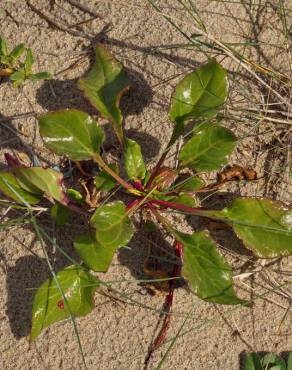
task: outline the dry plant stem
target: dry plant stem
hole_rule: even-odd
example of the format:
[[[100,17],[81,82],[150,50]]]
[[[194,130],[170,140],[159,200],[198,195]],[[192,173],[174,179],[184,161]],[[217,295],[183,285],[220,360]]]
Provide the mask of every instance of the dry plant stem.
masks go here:
[[[109,174],[121,185],[127,190],[131,193],[137,195],[141,195],[140,191],[139,191],[132,186],[132,185],[128,183],[123,179],[108,166],[107,165],[103,160],[100,155],[95,155],[93,158],[94,161],[104,170]]]

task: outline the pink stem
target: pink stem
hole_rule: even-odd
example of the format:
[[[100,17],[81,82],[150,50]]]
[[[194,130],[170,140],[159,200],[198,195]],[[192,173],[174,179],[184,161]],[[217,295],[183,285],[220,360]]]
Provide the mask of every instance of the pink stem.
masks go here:
[[[154,204],[162,206],[168,208],[176,209],[184,211],[190,213],[197,214],[201,212],[199,211],[204,211],[204,208],[201,207],[199,208],[190,207],[185,205],[176,203],[174,202],[170,202],[162,200],[152,200],[153,199],[149,200],[150,205],[151,204]]]

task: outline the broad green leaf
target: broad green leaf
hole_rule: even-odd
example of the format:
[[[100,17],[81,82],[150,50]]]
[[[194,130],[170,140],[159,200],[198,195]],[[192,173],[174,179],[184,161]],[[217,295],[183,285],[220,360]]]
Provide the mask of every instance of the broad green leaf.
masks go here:
[[[34,81],[43,80],[47,80],[52,79],[52,76],[47,72],[40,72],[38,73],[29,75],[28,78],[29,80]]]
[[[133,235],[133,230],[123,202],[119,201],[115,201],[99,207],[95,212],[90,221],[92,225],[96,228],[96,239],[98,243],[105,247],[112,249],[116,249],[125,246],[129,242]]]
[[[109,191],[113,189],[116,185],[116,180],[109,174],[105,171],[103,170],[98,174],[99,175],[95,177],[94,182],[97,189],[97,190],[102,191]],[[118,166],[115,164],[110,164],[109,167],[117,173],[118,171]]]
[[[66,268],[56,274],[56,278],[63,292],[69,306],[69,309],[64,299],[54,278],[49,279],[42,284],[38,289],[34,298],[32,312],[32,326],[30,338],[31,341],[35,340],[42,330],[55,322],[66,319],[70,317],[70,313],[74,316],[84,316],[90,312],[94,306],[93,296],[95,291],[99,284],[98,279],[97,279],[89,273],[73,265]]]
[[[106,272],[110,265],[115,252],[117,248],[113,248],[110,246],[104,246],[98,243],[91,235],[87,234],[85,235],[81,235],[75,238],[74,243],[74,247],[84,263],[91,269],[97,272]]]
[[[255,353],[250,353],[248,354],[247,354],[244,365],[244,369],[242,370],[264,370],[261,364],[260,357]]]
[[[100,152],[100,147],[104,138],[104,134],[102,130],[98,125],[87,113],[74,109],[66,109],[46,114],[40,117],[39,116],[40,133],[47,147],[56,154],[63,155],[67,155],[72,160],[88,160]]]
[[[14,200],[19,203],[23,203],[23,201],[24,201],[32,205],[37,204],[41,200],[41,196],[32,193],[27,191],[20,187],[15,177],[12,173],[8,172],[0,172],[0,191],[10,198]]]
[[[51,209],[51,215],[52,217],[55,221],[58,226],[60,226],[65,224],[68,222],[70,215],[70,210],[66,207],[61,204],[56,203],[56,204],[53,205]]]
[[[120,140],[123,138],[122,121],[122,114],[119,105],[120,99],[122,95],[130,86],[130,82],[123,68],[122,64],[115,59],[102,45],[97,45],[95,53],[95,64],[87,74],[87,75],[78,80],[78,88],[83,91],[85,96],[96,109],[100,112],[101,116],[110,120]]]
[[[141,151],[140,145],[136,142],[133,140],[126,138],[125,141],[124,158],[126,171],[129,178],[135,180],[143,180],[145,176],[146,172],[145,164],[143,158]]]
[[[200,298],[211,302],[223,304],[241,304],[245,302],[238,298],[235,293],[233,287],[232,272],[229,266],[223,257],[217,252],[215,244],[206,232],[197,232],[191,235],[175,231],[175,236],[177,240],[183,244],[184,249],[182,276],[187,279],[193,292]]]
[[[16,62],[24,52],[26,49],[24,44],[20,44],[18,45],[10,52],[9,56],[12,60],[12,63]]]
[[[262,362],[263,369],[276,370],[286,370],[286,365],[285,360],[273,353],[267,353],[261,360],[261,364]]]
[[[6,41],[2,38],[0,36],[0,59],[1,61],[1,56],[7,56],[8,54],[8,50]]]
[[[225,128],[211,124],[208,128],[198,132],[185,144],[180,153],[179,156],[183,166],[191,168],[197,171],[209,171],[214,170],[227,163],[228,157],[232,152],[236,143],[236,137],[232,132]]]
[[[182,177],[178,178],[176,182],[173,186],[172,189],[176,191],[191,192],[193,192],[201,188],[205,185],[203,180],[198,177],[192,176],[188,176],[186,177]]]
[[[34,64],[34,58],[32,52],[33,51],[29,48],[28,47],[26,57],[24,65],[25,67],[26,75],[29,75],[31,73],[33,64]]]
[[[258,256],[264,258],[272,258],[292,254],[292,209],[285,206],[280,202],[266,199],[248,198],[238,198],[233,201],[231,205],[223,210],[215,213],[215,216],[225,219],[227,223],[231,223],[236,233],[246,246],[252,250]]]
[[[63,176],[61,173],[49,168],[46,169],[41,167],[29,167],[13,166],[13,172],[15,176],[20,187],[29,192],[40,194],[45,194],[49,199],[53,199],[65,205],[68,203],[68,199],[64,191],[63,186]]]
[[[170,113],[170,120],[176,123],[183,122],[188,119],[195,118],[203,118],[215,116],[222,107],[225,102],[227,94],[227,84],[226,71],[214,60],[212,60],[198,68],[193,72],[187,75],[177,86],[171,100]]]

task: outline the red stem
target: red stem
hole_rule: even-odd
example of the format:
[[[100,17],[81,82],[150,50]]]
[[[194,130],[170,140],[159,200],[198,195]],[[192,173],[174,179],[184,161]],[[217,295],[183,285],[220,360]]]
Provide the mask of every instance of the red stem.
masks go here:
[[[169,328],[171,319],[171,311],[173,303],[174,290],[175,286],[175,281],[170,279],[169,284],[169,291],[165,299],[164,308],[164,318],[162,326],[155,340],[151,346],[147,356],[144,363],[145,367],[147,366],[150,360],[153,353],[161,346],[164,341],[166,337],[167,332]],[[183,252],[183,246],[180,242],[176,240],[175,243],[175,254],[181,261]],[[179,277],[181,273],[181,265],[176,264],[173,266],[172,277]]]
[[[201,212],[199,211],[204,211],[205,209],[201,207],[199,208],[190,207],[185,205],[176,203],[174,202],[170,202],[168,201],[151,199],[149,202],[150,204],[154,204],[169,208],[181,210],[185,212],[196,214],[198,214]]]
[[[140,203],[140,199],[136,199],[132,201],[126,206],[126,211],[129,212],[129,211]]]

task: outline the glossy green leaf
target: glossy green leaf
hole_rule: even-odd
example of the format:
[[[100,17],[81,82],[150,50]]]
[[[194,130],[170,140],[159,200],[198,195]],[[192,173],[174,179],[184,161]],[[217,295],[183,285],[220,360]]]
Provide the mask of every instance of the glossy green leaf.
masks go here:
[[[113,57],[102,45],[97,45],[95,53],[95,63],[86,76],[78,80],[78,88],[83,91],[85,96],[90,102],[100,113],[103,117],[110,120],[120,140],[123,138],[122,123],[122,114],[119,105],[120,99],[122,95],[130,86],[130,82],[123,68],[122,64]]]
[[[39,117],[40,133],[47,147],[56,154],[62,155],[66,155],[73,160],[88,160],[100,152],[100,147],[104,138],[104,134],[102,129],[98,125],[87,113],[74,109],[67,109],[53,112]]]
[[[33,51],[29,48],[28,47],[26,57],[24,65],[25,65],[25,68],[26,74],[30,74],[32,70],[32,67],[34,63],[34,58],[32,52]]]
[[[101,206],[97,209],[92,217],[90,222],[96,229],[96,239],[98,243],[105,247],[112,249],[116,249],[125,246],[129,242],[133,235],[133,230],[123,202],[119,201],[115,201]]]
[[[63,176],[61,173],[49,168],[46,169],[41,167],[26,167],[16,166],[12,168],[15,176],[20,187],[29,192],[40,194],[45,194],[49,199],[53,199],[65,205],[68,203],[68,199],[64,191],[63,186]]]
[[[84,263],[91,269],[97,272],[106,272],[110,265],[116,249],[109,246],[102,245],[95,240],[91,235],[87,234],[85,235],[81,235],[75,238],[74,243],[74,247],[77,252]]]
[[[183,261],[182,276],[187,279],[193,292],[200,298],[211,302],[223,304],[241,304],[245,302],[237,297],[233,288],[232,272],[229,266],[223,257],[217,252],[215,244],[206,232],[197,232],[191,235],[190,235],[175,231],[175,238],[182,243],[184,248]]]
[[[183,166],[191,168],[197,171],[209,171],[214,170],[227,163],[228,158],[235,146],[236,142],[236,137],[232,132],[225,128],[211,124],[208,128],[198,132],[185,144],[180,153],[179,156]]]
[[[251,249],[257,256],[265,258],[272,258],[292,254],[292,209],[285,206],[280,202],[266,199],[248,198],[238,198],[233,201],[231,205],[223,210],[215,213],[215,216],[225,219],[229,223],[231,223],[237,235],[247,247]]]
[[[198,177],[192,176],[188,176],[184,177],[179,177],[176,182],[172,188],[174,190],[180,192],[180,191],[185,192],[193,192],[201,188],[205,185],[204,181]]]
[[[31,341],[35,340],[42,330],[55,322],[66,319],[70,317],[70,313],[74,316],[84,316],[90,312],[94,307],[93,295],[99,284],[97,279],[89,273],[73,265],[66,268],[56,274],[56,278],[67,301],[68,305],[64,301],[63,296],[54,278],[52,278],[44,282],[38,289],[34,298],[32,312],[32,326],[30,338]]]
[[[105,171],[103,170],[98,174],[99,175],[95,177],[94,182],[97,189],[97,190],[102,191],[109,191],[113,189],[116,185],[117,183],[115,179],[109,174]],[[113,171],[117,173],[118,171],[118,166],[115,164],[110,164],[109,166]]]
[[[70,215],[70,210],[66,207],[61,204],[56,203],[56,204],[53,205],[51,209],[51,215],[52,217],[55,221],[58,226],[60,226],[65,224],[68,222]]]
[[[202,118],[211,117],[217,114],[224,104],[227,96],[227,83],[226,72],[214,59],[198,68],[193,72],[187,75],[177,86],[171,100],[170,113],[170,119],[174,122],[178,123],[193,118]]]
[[[260,357],[255,353],[250,353],[248,354],[247,354],[244,365],[244,369],[242,370],[264,370],[261,364]]]
[[[126,138],[125,141],[124,158],[126,171],[129,178],[135,180],[143,180],[145,176],[146,170],[145,165],[141,151],[140,145],[136,142],[133,140]]]
[[[25,190],[21,188],[15,177],[12,173],[8,172],[0,172],[0,191],[10,198],[14,200],[19,203],[21,203],[25,202],[32,205],[37,204],[41,200],[41,196],[37,194],[34,194]]]

